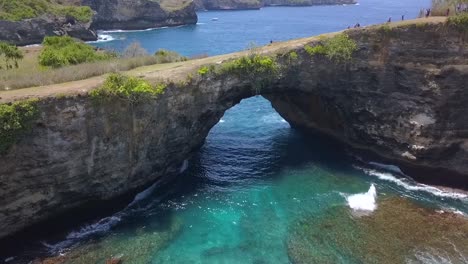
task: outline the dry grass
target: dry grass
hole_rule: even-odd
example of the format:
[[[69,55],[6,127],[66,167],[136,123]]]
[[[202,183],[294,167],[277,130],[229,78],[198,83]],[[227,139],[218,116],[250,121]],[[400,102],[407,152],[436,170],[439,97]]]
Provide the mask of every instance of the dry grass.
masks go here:
[[[249,51],[243,51],[234,53],[215,56],[194,60],[171,63],[150,65],[136,68],[126,72],[125,75],[143,77],[148,81],[159,80],[166,80],[174,82],[182,81],[186,80],[188,75],[197,71],[203,66],[213,64],[220,64],[224,62],[244,56],[249,54]],[[0,89],[0,103],[10,102],[27,98],[41,98],[53,96],[59,94],[63,95],[82,94],[86,93],[94,89],[103,83],[105,75],[71,82],[33,87],[29,88],[6,91]],[[258,53],[266,55],[279,52],[284,53],[288,51],[303,48],[306,44],[311,45],[312,42],[321,41],[334,36],[341,32],[335,32],[312,37],[292,40],[284,42],[277,42],[260,48]],[[431,17],[426,19],[408,20],[389,24],[390,28],[399,27],[404,27],[410,25],[417,25],[425,23],[435,24],[446,23],[446,17]],[[351,29],[352,31],[367,30],[373,30],[382,26],[380,25],[370,27],[357,29]]]
[[[129,58],[120,58],[107,61],[102,61],[69,66],[55,69],[42,67],[38,63],[38,58],[40,51],[39,47],[24,48],[25,58],[21,61],[19,69],[4,70],[0,70],[0,90],[7,90],[61,83],[85,79],[113,72],[127,71],[142,66],[178,61],[180,56],[176,53],[165,56],[141,56]]]

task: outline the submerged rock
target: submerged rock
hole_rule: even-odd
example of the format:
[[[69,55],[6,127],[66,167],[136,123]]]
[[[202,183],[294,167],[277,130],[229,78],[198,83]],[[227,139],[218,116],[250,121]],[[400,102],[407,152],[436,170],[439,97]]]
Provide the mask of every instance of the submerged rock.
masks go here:
[[[59,264],[63,263],[72,264],[85,264],[96,263],[115,264],[138,263],[151,263],[151,260],[157,252],[161,250],[169,244],[180,232],[183,224],[179,218],[170,218],[170,222],[168,226],[163,228],[139,228],[135,230],[112,234],[92,241],[84,241],[82,245],[77,246],[68,250],[63,256],[48,258],[38,263],[43,264]]]
[[[352,260],[351,263],[418,263],[424,258],[431,258],[440,262],[447,258],[451,259],[453,263],[462,263],[468,256],[468,218],[452,213],[440,213],[433,209],[422,207],[405,198],[391,197],[379,201],[379,206],[374,213],[366,216],[356,217],[345,207],[337,207],[328,209],[323,215],[306,217],[291,226],[289,238],[287,243],[289,256],[292,263],[337,263],[344,259]]]

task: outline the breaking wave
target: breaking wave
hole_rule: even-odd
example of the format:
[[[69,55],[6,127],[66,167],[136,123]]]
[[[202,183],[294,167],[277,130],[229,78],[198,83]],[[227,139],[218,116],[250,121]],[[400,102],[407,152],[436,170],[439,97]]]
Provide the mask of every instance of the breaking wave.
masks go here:
[[[373,183],[370,187],[369,190],[365,193],[360,193],[348,196],[346,199],[350,208],[356,211],[367,211],[371,212],[375,210],[377,207],[376,201],[377,195],[376,189]]]
[[[405,178],[399,178],[389,172],[383,172],[372,169],[361,168],[357,167],[362,170],[367,174],[371,176],[375,176],[381,180],[392,182],[408,190],[413,191],[420,191],[429,193],[433,195],[445,198],[450,198],[462,200],[468,200],[468,195],[463,193],[445,191],[435,187],[423,184],[412,182]]]

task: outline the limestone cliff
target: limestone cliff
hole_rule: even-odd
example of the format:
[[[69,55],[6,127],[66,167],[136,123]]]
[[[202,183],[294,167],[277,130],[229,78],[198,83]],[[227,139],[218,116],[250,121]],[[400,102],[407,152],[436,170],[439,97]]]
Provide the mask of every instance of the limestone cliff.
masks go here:
[[[89,22],[85,22],[79,21],[71,16],[53,13],[54,7],[49,7],[50,10],[38,17],[16,21],[10,20],[0,20],[0,41],[4,41],[18,45],[24,45],[41,43],[45,36],[68,35],[86,41],[90,41],[97,40],[96,30],[103,29],[118,29],[131,30],[153,28],[167,26],[175,26],[189,24],[195,24],[198,20],[195,10],[195,6],[192,0],[163,0],[159,1],[147,0],[63,0],[61,1],[48,1],[49,5],[57,4],[55,2],[64,3],[63,7],[84,7],[88,6],[92,8],[94,15]]]
[[[41,43],[45,36],[57,36],[68,35],[86,41],[92,41],[97,39],[97,35],[95,31],[90,28],[91,23],[80,22],[70,17],[44,15],[37,18],[27,19],[19,21],[14,21],[0,20],[0,41],[4,41],[18,45],[25,45]]]
[[[424,182],[468,188],[468,92],[466,85],[468,78],[468,54],[466,34],[444,24],[422,24],[413,23],[392,28],[379,26],[347,31],[358,47],[351,60],[340,62],[332,61],[325,56],[311,56],[304,49],[304,42],[313,47],[324,40],[320,38],[274,44],[266,48],[265,52],[276,53],[282,72],[272,77],[268,85],[258,89],[253,79],[228,73],[200,78],[181,84],[169,86],[163,95],[154,100],[136,105],[117,100],[96,104],[85,94],[79,96],[42,98],[38,106],[40,114],[29,134],[3,154],[0,160],[0,238],[11,234],[25,227],[89,202],[107,200],[149,185],[157,179],[175,176],[184,162],[203,142],[209,131],[219,120],[227,109],[258,92],[271,101],[275,109],[294,127],[305,130],[322,131],[358,148],[365,149],[398,165],[411,175]],[[177,70],[182,71],[194,63],[190,62],[162,73],[167,78]],[[296,56],[287,55],[295,51]]]
[[[163,1],[141,0],[81,0],[83,5],[89,6],[97,12],[93,19],[92,27],[98,29],[117,29],[132,30],[152,28],[167,26],[175,26],[189,24],[196,24],[198,19],[195,10],[195,6],[193,1],[187,0],[173,1],[167,0]]]

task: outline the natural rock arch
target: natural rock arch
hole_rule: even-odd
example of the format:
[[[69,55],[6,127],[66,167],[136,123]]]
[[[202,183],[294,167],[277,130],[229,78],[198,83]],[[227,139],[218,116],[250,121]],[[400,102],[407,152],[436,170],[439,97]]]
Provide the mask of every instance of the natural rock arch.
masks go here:
[[[444,173],[433,175],[416,175],[422,180],[467,188],[468,162],[468,120],[465,116],[468,111],[468,92],[466,88],[468,56],[467,45],[456,30],[441,24],[411,25],[394,28],[391,35],[378,27],[347,32],[359,46],[351,61],[336,63],[323,56],[310,56],[302,47],[291,42],[291,46],[281,53],[296,52],[299,60],[293,67],[285,60],[278,61],[286,70],[258,89],[252,81],[235,75],[208,76],[195,81],[169,88],[157,99],[134,105],[124,101],[114,100],[97,105],[87,96],[55,97],[41,100],[38,104],[40,116],[30,134],[15,145],[0,159],[0,221],[3,225],[0,237],[6,236],[31,224],[94,200],[107,200],[144,187],[161,177],[177,174],[184,160],[201,145],[211,129],[220,119],[225,111],[242,100],[259,93],[272,102],[273,107],[293,126],[303,130],[313,129],[323,131],[359,148],[368,149],[407,168]]]

